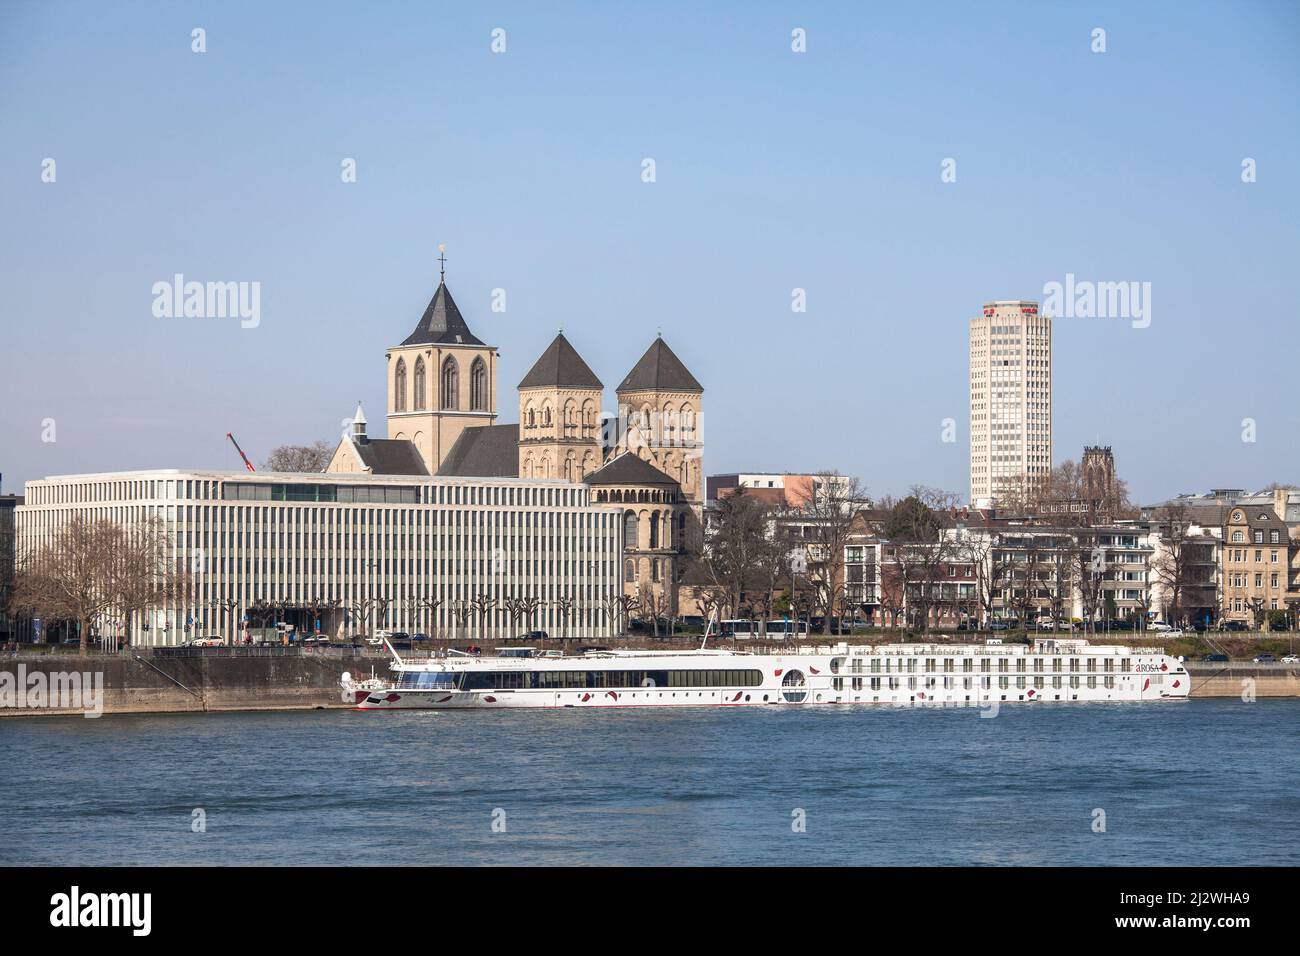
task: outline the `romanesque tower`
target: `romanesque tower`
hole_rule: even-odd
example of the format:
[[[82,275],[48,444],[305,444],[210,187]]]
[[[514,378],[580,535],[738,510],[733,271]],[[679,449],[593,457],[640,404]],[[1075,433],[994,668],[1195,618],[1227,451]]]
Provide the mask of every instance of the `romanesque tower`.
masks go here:
[[[702,443],[701,412],[703,388],[661,337],[657,338],[617,388],[621,426],[616,450],[630,450],[679,483],[687,502],[698,507],[702,502]]]
[[[599,414],[604,386],[561,332],[552,342],[519,384],[519,478],[556,478],[578,481],[600,468],[603,460],[599,429]]]
[[[445,285],[444,277],[414,330],[401,344],[387,351],[388,407],[388,438],[409,440],[415,444],[431,475],[436,472],[447,454],[464,429],[495,424],[497,348],[487,345],[472,334]]]

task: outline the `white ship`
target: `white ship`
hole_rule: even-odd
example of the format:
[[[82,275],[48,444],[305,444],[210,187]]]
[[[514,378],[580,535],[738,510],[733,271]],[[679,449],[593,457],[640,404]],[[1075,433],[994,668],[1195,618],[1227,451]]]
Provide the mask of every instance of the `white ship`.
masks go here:
[[[1094,644],[1078,639],[1043,639],[1028,645],[989,641],[983,644],[910,643],[867,646],[837,645],[793,648],[787,653],[753,653],[716,649],[678,651],[610,650],[567,656],[526,647],[498,649],[495,655],[473,656],[454,651],[422,660],[402,660],[392,648],[394,680],[357,682],[343,674],[343,700],[363,710],[488,708],[680,707],[770,705],[788,706],[881,704],[899,706],[987,706],[995,702],[1149,701],[1187,698],[1191,683],[1182,662],[1156,649]]]

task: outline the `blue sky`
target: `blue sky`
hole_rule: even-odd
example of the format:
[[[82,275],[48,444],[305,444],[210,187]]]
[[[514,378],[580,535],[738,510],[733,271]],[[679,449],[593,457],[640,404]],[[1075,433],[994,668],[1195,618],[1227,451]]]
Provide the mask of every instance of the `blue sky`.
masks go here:
[[[1082,279],[1152,283],[1152,325],[1136,330],[1124,319],[1058,319],[1055,325],[1055,459],[1077,458],[1084,443],[1110,444],[1136,498],[1300,479],[1295,278],[1300,256],[1300,5],[1289,3],[726,4],[455,4],[59,3],[0,3],[0,257],[4,354],[0,434],[5,490],[46,474],[154,467],[237,467],[223,435],[232,430],[256,461],[276,444],[334,437],[359,398],[374,424],[382,419],[384,350],[407,336],[437,284],[436,244],[448,244],[448,284],[475,333],[501,348],[501,420],[515,420],[513,387],[561,326],[611,392],[659,330],[705,386],[706,471],[837,469],[860,476],[873,494],[899,493],[915,482],[967,491],[967,322],[988,298],[1041,298],[1044,282]],[[195,280],[261,282],[261,325],[243,330],[234,319],[155,319],[151,286],[178,273]],[[790,52],[792,28],[807,29],[808,53]],[[491,289],[507,290],[507,312],[489,311]],[[207,53],[191,53],[192,28],[206,29]],[[807,289],[807,313],[790,311],[794,287]],[[1244,157],[1257,160],[1258,182],[1240,181]],[[358,182],[341,182],[342,159],[356,159]],[[940,182],[940,163],[955,158],[957,182]],[[506,53],[491,53],[491,30],[506,30]],[[56,159],[57,182],[40,181],[44,158]],[[1106,53],[1090,51],[1095,27],[1106,29]],[[655,159],[657,182],[641,182],[643,158]],[[940,441],[946,417],[957,420],[957,442]],[[1256,420],[1256,442],[1242,442],[1242,419]],[[57,441],[42,442],[43,420],[55,419]]]

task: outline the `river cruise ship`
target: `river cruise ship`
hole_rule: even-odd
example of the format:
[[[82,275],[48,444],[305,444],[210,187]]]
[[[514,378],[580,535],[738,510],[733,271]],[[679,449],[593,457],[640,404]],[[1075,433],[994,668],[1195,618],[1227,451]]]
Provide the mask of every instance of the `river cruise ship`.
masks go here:
[[[478,656],[453,651],[419,660],[404,660],[393,651],[392,680],[355,681],[349,673],[342,676],[343,700],[362,710],[504,708],[864,705],[985,707],[993,703],[1149,701],[1187,698],[1190,680],[1182,662],[1157,649],[1093,644],[1081,639],[1046,639],[1027,644],[946,644],[912,643],[866,646],[839,645],[800,647],[766,653],[712,649],[675,651],[603,650],[570,656],[523,647],[498,649],[495,654]]]

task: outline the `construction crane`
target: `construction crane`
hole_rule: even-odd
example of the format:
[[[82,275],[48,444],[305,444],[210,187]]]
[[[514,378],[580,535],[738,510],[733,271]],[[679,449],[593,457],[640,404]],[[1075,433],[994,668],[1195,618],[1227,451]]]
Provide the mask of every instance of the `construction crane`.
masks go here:
[[[226,436],[234,446],[236,450],[239,454],[247,468],[251,472],[255,472],[255,468],[244,453],[231,433],[227,433]]]

